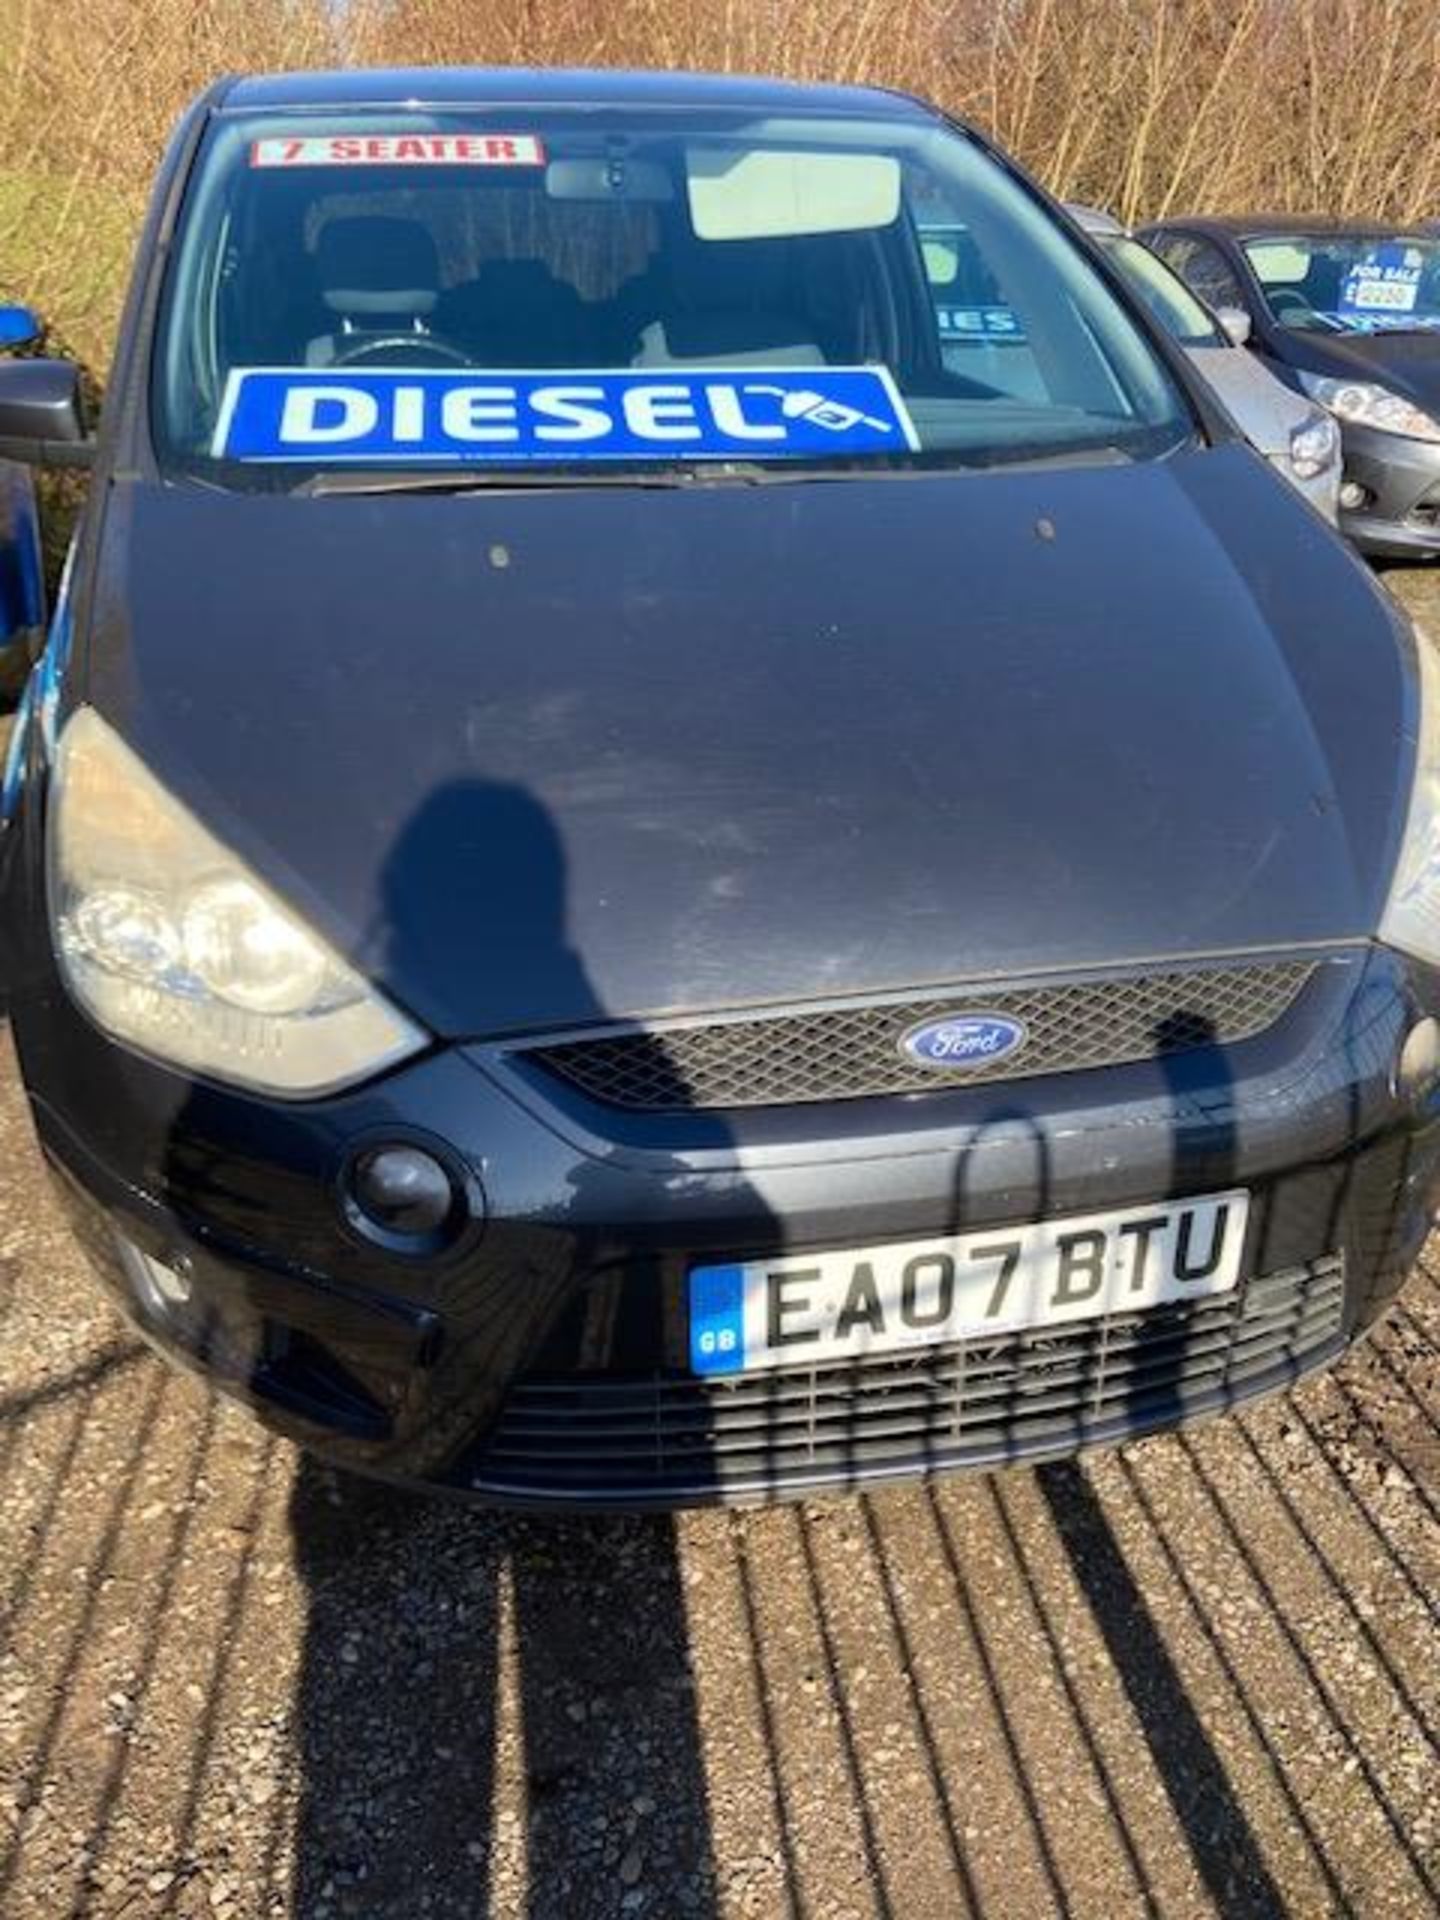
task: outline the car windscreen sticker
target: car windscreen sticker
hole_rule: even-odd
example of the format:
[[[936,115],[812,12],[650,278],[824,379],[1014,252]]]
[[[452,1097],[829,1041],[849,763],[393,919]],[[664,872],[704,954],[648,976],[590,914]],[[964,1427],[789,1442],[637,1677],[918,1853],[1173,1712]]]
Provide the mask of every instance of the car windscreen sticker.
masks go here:
[[[245,368],[231,370],[212,442],[213,456],[237,461],[417,464],[569,462],[595,460],[738,460],[815,459],[915,451],[920,442],[890,372],[882,367],[680,368],[594,372]]]
[[[1388,243],[1374,248],[1363,258],[1351,265],[1342,283],[1338,301],[1339,315],[1409,314],[1415,309],[1418,300],[1424,257],[1419,248],[1398,243]]]
[[[940,336],[946,343],[964,341],[1024,343],[1025,337],[1016,313],[1009,306],[963,306],[938,303],[935,309]]]
[[[307,137],[266,137],[253,142],[250,149],[250,167],[258,168],[372,165],[413,165],[542,166],[546,157],[543,144],[535,135],[495,133],[448,134],[426,133],[355,133]]]

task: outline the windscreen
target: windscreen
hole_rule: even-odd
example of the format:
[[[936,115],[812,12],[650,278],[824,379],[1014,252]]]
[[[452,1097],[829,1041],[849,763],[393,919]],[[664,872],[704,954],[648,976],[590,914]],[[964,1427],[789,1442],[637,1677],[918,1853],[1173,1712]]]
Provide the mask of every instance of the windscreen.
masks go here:
[[[878,466],[987,464],[1095,449],[1149,458],[1182,443],[1194,430],[1189,408],[1142,332],[1051,214],[972,141],[929,120],[546,108],[492,114],[373,110],[216,118],[187,193],[155,347],[152,423],[162,465],[231,486],[277,486],[322,467],[547,468],[581,477],[602,463],[864,470]]]
[[[1440,243],[1430,239],[1381,234],[1325,235],[1301,234],[1260,236],[1245,242],[1245,251],[1272,314],[1280,324],[1295,330],[1357,332],[1440,330]]]
[[[1222,347],[1228,343],[1208,310],[1170,268],[1139,241],[1124,235],[1097,237],[1097,241],[1155,320],[1180,344],[1187,347]]]

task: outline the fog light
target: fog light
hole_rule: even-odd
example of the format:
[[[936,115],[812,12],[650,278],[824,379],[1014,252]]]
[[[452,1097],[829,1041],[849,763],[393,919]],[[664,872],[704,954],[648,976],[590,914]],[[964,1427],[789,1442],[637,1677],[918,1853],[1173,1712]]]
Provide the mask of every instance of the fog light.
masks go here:
[[[1398,1096],[1419,1104],[1430,1094],[1440,1080],[1440,1022],[1428,1017],[1416,1023],[1407,1036],[1400,1054],[1395,1074],[1395,1090]]]
[[[409,1144],[380,1146],[360,1154],[351,1171],[351,1194],[366,1220],[385,1234],[418,1241],[434,1238],[445,1226],[456,1206],[456,1190],[447,1167],[425,1150]]]

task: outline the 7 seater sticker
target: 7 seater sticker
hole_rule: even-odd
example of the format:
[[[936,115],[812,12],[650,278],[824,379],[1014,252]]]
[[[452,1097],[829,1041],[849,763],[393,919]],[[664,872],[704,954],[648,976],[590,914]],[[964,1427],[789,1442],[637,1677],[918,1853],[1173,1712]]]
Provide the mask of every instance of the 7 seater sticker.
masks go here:
[[[537,166],[545,164],[545,146],[536,136],[528,134],[476,133],[466,134],[350,132],[318,136],[273,136],[255,140],[250,147],[250,165],[255,168],[372,165],[426,165]]]
[[[852,366],[580,372],[451,370],[240,368],[230,371],[212,443],[214,457],[243,461],[434,463],[558,461],[655,458],[754,460],[914,451],[920,442],[888,368]]]

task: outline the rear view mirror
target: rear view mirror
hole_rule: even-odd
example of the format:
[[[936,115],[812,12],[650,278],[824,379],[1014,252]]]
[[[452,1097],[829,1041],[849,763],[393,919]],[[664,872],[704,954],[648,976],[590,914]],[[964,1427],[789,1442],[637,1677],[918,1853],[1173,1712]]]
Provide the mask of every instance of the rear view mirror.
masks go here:
[[[668,169],[653,161],[635,160],[622,156],[562,159],[550,162],[545,172],[545,191],[548,198],[564,201],[666,204],[674,200],[674,185]]]
[[[0,304],[0,350],[13,348],[29,344],[40,337],[42,330],[40,319],[30,308],[16,304]]]
[[[1244,308],[1227,305],[1216,309],[1216,318],[1222,330],[1230,341],[1237,347],[1246,345],[1250,339],[1252,330],[1251,316]]]
[[[899,215],[901,183],[900,166],[892,156],[841,151],[768,150],[696,145],[686,148],[686,171],[691,219],[697,238],[714,241],[822,234],[881,228],[892,224]]]
[[[1293,240],[1252,241],[1245,250],[1255,274],[1265,289],[1276,283],[1300,283],[1307,277],[1312,261],[1312,250],[1302,242]]]
[[[0,365],[0,457],[35,465],[88,466],[93,458],[93,444],[85,435],[78,369],[68,361],[45,359],[22,359]]]

